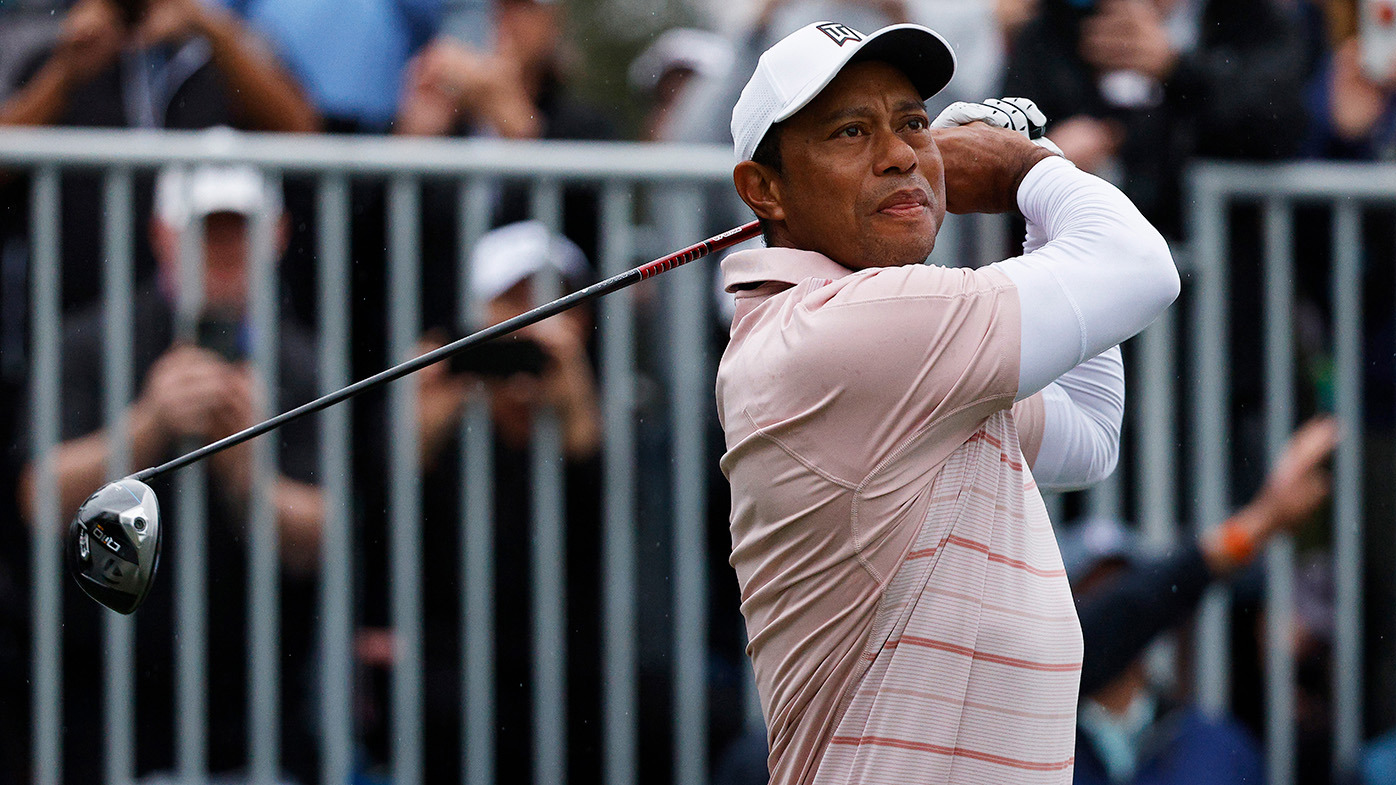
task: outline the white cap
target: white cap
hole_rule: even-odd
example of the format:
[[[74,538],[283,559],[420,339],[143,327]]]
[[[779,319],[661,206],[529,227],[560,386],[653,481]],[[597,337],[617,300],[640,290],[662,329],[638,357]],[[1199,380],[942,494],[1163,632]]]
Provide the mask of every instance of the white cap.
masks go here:
[[[283,206],[279,189],[272,188],[259,170],[248,166],[202,165],[191,169],[183,167],[169,167],[161,171],[156,183],[155,212],[161,220],[176,228],[184,226],[192,219],[201,219],[215,213],[230,212],[252,217],[264,211],[280,212]]]
[[[867,36],[841,23],[821,22],[808,25],[790,34],[765,51],[759,59],[756,70],[744,88],[733,110],[731,127],[736,155],[741,160],[749,159],[771,126],[792,116],[816,97],[849,62],[868,60],[886,61],[904,71],[925,101],[947,85],[955,71],[955,55],[948,42],[936,32],[920,25],[902,24],[885,27]]]
[[[551,231],[540,221],[524,221],[506,225],[488,232],[480,238],[471,255],[470,266],[470,284],[472,293],[479,301],[488,301],[500,295],[518,283],[544,270],[552,270],[564,278],[575,280],[583,278],[589,270],[584,254],[572,241]]]
[[[664,32],[633,61],[628,72],[628,80],[634,89],[644,92],[655,90],[664,75],[672,69],[682,68],[691,70],[700,76],[717,78],[723,76],[730,67],[735,55],[733,45],[723,36],[703,30],[691,28],[674,28]]]

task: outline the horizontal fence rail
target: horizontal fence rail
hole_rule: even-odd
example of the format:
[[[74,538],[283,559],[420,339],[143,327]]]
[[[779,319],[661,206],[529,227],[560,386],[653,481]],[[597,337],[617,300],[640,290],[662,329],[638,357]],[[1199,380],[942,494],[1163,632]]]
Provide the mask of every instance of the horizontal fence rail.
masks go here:
[[[310,728],[320,785],[377,777],[402,785],[429,782],[437,721],[455,737],[452,782],[489,785],[525,769],[536,783],[707,783],[726,716],[754,718],[750,666],[736,647],[743,700],[716,702],[717,625],[741,623],[713,601],[731,570],[709,544],[724,516],[711,387],[726,325],[711,264],[693,264],[660,282],[609,295],[594,308],[593,364],[601,422],[595,532],[575,510],[573,476],[559,411],[542,411],[530,424],[526,460],[512,462],[485,384],[472,392],[451,429],[455,506],[445,524],[425,511],[418,377],[395,381],[376,411],[333,406],[315,417],[313,474],[322,505],[311,617],[284,615],[286,536],[278,534],[277,490],[288,434],[256,441],[241,586],[210,584],[221,554],[207,511],[220,494],[217,472],[203,462],[180,471],[163,505],[178,538],[154,591],[172,593],[172,706],[152,708],[134,692],[138,621],[103,612],[99,698],[104,740],[89,750],[107,783],[136,781],[134,744],[120,733],[144,711],[172,711],[173,782],[207,782],[223,741],[210,732],[210,691],[229,674],[209,672],[210,636],[227,624],[246,629],[246,739],[239,769],[252,783],[288,782],[283,729]],[[726,147],[176,132],[0,129],[0,176],[28,175],[30,455],[38,494],[31,547],[31,780],[62,783],[75,739],[64,736],[64,696],[93,686],[63,669],[65,584],[55,535],[73,511],[60,509],[55,448],[63,436],[62,175],[78,171],[102,175],[101,286],[105,317],[101,402],[112,477],[131,469],[128,407],[143,389],[133,353],[136,179],[168,166],[236,164],[257,168],[276,187],[293,178],[311,182],[315,395],[347,385],[361,334],[376,332],[385,344],[380,368],[409,358],[423,336],[423,303],[445,285],[425,277],[427,185],[448,182],[456,289],[445,293],[458,331],[477,330],[490,314],[470,285],[471,251],[493,221],[505,185],[525,188],[526,215],[558,231],[566,225],[566,188],[587,185],[596,215],[594,280],[748,219],[731,192],[731,152]],[[1360,206],[1396,203],[1396,167],[1298,164],[1260,167],[1205,163],[1189,172],[1190,246],[1176,250],[1187,281],[1183,299],[1125,349],[1134,381],[1120,473],[1084,494],[1049,499],[1055,524],[1077,514],[1133,519],[1149,549],[1162,552],[1226,518],[1234,506],[1230,322],[1234,287],[1258,285],[1229,275],[1230,205],[1260,204],[1265,272],[1264,362],[1263,451],[1273,459],[1300,415],[1294,340],[1294,209],[1301,205],[1332,207],[1334,402],[1348,434],[1334,466],[1334,769],[1350,772],[1363,744],[1361,268]],[[1266,554],[1266,763],[1271,783],[1293,783],[1297,756],[1291,610],[1295,600],[1296,547],[1285,540]],[[291,406],[273,395],[293,372],[277,349],[284,291],[275,272],[276,226],[265,217],[250,224],[249,361],[272,392],[258,418]],[[1204,601],[1191,654],[1163,646],[1150,661],[1180,679],[1202,706],[1219,715],[1231,707],[1230,595],[1219,586]],[[978,266],[1017,252],[1002,215],[950,220],[931,262]],[[204,306],[203,227],[196,223],[179,236],[174,335],[195,343]],[[450,645],[455,667],[445,685],[424,664],[440,643],[426,618],[430,592],[445,592],[458,613]],[[364,290],[360,222],[383,220],[378,277],[383,310],[366,323],[353,302]],[[310,663],[287,657],[280,635],[298,626],[313,638]],[[428,583],[424,564],[448,551],[458,566],[452,584]],[[579,542],[594,544],[595,586],[570,571]],[[523,533],[499,530],[495,511],[510,505],[526,511]],[[388,664],[383,698],[364,718],[374,679],[368,660]],[[246,618],[227,618],[216,605],[219,591],[245,596]],[[307,716],[287,712],[284,699],[298,683],[308,685]],[[507,734],[523,738],[524,764],[497,755]],[[389,627],[387,651],[372,646],[371,612]],[[381,539],[371,539],[361,526],[374,513],[387,521]],[[378,187],[373,216],[358,210],[361,188]],[[558,296],[562,280],[536,285],[535,303]],[[362,731],[370,720],[387,730],[377,747]],[[577,648],[575,630],[594,625],[596,641]],[[578,716],[600,725],[594,739],[578,732]],[[442,719],[437,693],[460,698]],[[527,683],[500,684],[505,669]]]

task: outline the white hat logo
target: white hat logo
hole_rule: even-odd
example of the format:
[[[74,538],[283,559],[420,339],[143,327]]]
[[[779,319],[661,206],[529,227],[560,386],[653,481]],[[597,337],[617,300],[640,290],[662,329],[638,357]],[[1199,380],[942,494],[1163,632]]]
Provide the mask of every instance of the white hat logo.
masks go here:
[[[825,34],[836,44],[840,46],[849,41],[857,42],[863,40],[862,34],[844,24],[831,22],[818,25],[817,29]]]

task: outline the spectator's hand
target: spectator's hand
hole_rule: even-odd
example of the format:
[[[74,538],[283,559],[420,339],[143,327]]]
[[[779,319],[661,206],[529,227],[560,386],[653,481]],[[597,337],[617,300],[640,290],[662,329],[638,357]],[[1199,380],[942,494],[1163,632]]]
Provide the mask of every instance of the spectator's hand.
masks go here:
[[[979,121],[951,128],[935,129],[931,132],[943,158],[947,209],[951,213],[1004,213],[1017,211],[1017,190],[1027,172],[1037,163],[1053,154],[1030,141],[1020,133]]]
[[[220,439],[239,432],[256,424],[267,414],[262,389],[257,383],[250,367],[229,365],[225,377],[227,386],[218,404],[211,412],[212,430],[211,438]],[[249,494],[252,486],[252,442],[245,442],[210,457],[210,463],[215,473],[223,482],[234,498],[243,499]]]
[[[1124,131],[1117,121],[1104,120],[1086,115],[1078,115],[1052,125],[1050,137],[1062,151],[1063,155],[1084,171],[1098,173],[1109,160],[1117,155],[1124,140]]]
[[[1396,89],[1396,63],[1394,63],[1391,77],[1386,85],[1375,84],[1365,73],[1360,61],[1360,42],[1355,36],[1342,43],[1334,53],[1331,79],[1329,112],[1334,130],[1338,136],[1346,141],[1358,141],[1368,137],[1384,113],[1393,93]]]
[[[1246,564],[1254,553],[1276,535],[1292,532],[1307,521],[1328,496],[1331,482],[1325,463],[1340,440],[1340,427],[1332,417],[1317,417],[1305,423],[1292,437],[1270,471],[1260,492],[1243,508],[1224,524],[1209,531],[1201,543],[1202,552],[1215,573],[1224,574]]]
[[[470,393],[479,381],[475,376],[450,373],[447,360],[423,368],[417,373],[418,397],[416,410],[419,433],[419,456],[423,466],[429,466],[444,445],[455,432]],[[444,342],[433,336],[428,336],[417,343],[415,357],[444,346]]]
[[[80,0],[65,17],[53,60],[69,82],[80,84],[86,83],[110,66],[119,54],[124,44],[124,24],[115,7],[106,0]]]
[[[135,406],[158,430],[159,443],[167,445],[184,438],[212,439],[219,435],[224,425],[222,412],[235,385],[236,369],[217,355],[206,350],[190,346],[176,346],[160,357],[148,372],[143,390]]]
[[[1267,528],[1257,533],[1266,538],[1276,533],[1293,531],[1309,517],[1327,497],[1330,491],[1331,479],[1324,464],[1340,440],[1340,429],[1336,420],[1330,417],[1320,417],[1309,421],[1293,435],[1268,475],[1264,486],[1249,506],[1259,512],[1266,520]]]
[[[1101,71],[1132,70],[1148,75],[1161,82],[1170,76],[1177,64],[1178,54],[1171,43],[1158,10],[1153,3],[1142,0],[1104,0],[1099,11],[1081,23],[1080,52],[1085,61]]]
[[[996,0],[994,8],[994,17],[1005,40],[1011,41],[1023,27],[1036,18],[1039,12],[1040,0]]]
[[[539,390],[543,402],[555,408],[562,419],[568,456],[579,457],[593,454],[600,445],[600,414],[596,382],[589,361],[583,337],[575,319],[564,316],[543,321],[527,329],[527,335],[541,345],[548,357]]]
[[[182,40],[198,33],[203,29],[207,13],[200,0],[150,0],[145,15],[134,33],[139,46],[151,46],[159,43]]]
[[[399,132],[416,135],[443,135],[451,132],[462,114],[483,123],[505,138],[536,138],[541,132],[536,110],[527,98],[518,64],[506,55],[487,56],[449,37],[438,37],[410,61],[406,70],[407,80],[398,118]]]

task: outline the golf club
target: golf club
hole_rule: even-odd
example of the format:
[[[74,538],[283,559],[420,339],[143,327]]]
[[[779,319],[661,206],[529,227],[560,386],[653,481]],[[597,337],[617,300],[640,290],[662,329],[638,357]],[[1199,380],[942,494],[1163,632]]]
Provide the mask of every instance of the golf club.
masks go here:
[[[68,529],[66,546],[68,567],[81,589],[97,602],[124,615],[136,611],[148,594],[158,567],[162,529],[156,495],[145,482],[263,434],[299,418],[324,409],[496,338],[563,312],[571,308],[760,235],[759,224],[755,220],[565,296],[392,367],[177,458],[103,486],[81,505]]]

